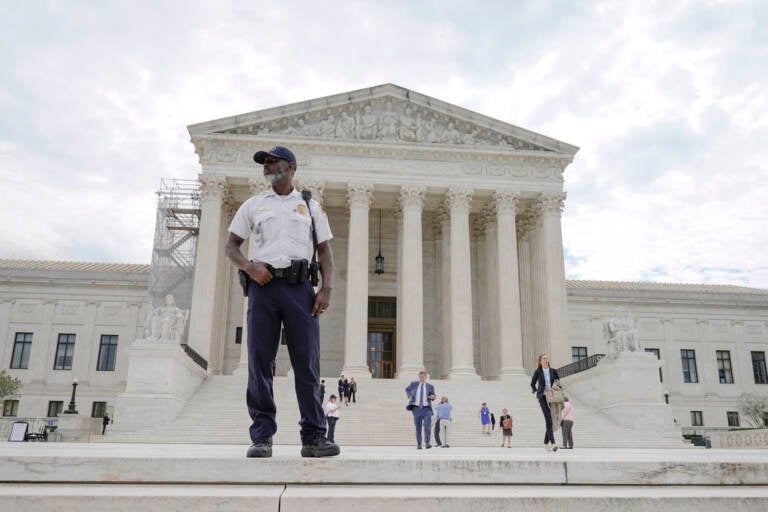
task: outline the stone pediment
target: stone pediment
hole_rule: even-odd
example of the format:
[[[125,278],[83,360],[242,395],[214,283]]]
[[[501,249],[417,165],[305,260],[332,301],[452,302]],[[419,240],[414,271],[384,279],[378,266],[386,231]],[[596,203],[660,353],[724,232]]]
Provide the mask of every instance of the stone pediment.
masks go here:
[[[494,147],[507,150],[575,154],[578,148],[544,136],[390,84],[260,111],[188,127],[192,135],[226,134],[305,139],[330,139],[365,142],[371,141],[404,144],[416,144]]]

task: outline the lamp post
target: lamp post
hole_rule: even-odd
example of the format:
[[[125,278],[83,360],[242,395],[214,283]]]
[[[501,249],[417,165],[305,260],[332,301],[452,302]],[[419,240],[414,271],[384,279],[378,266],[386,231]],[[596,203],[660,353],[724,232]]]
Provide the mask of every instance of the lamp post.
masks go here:
[[[384,274],[384,258],[381,252],[381,234],[382,236],[381,229],[381,209],[379,209],[379,232],[378,237],[379,247],[378,254],[375,258],[375,268],[374,272],[377,274]]]
[[[668,404],[669,404],[669,398],[670,394],[668,390],[667,392],[665,389],[664,393],[665,403]]]
[[[76,393],[76,389],[78,385],[78,381],[75,377],[72,382],[72,390],[71,399],[68,405],[68,409],[63,414],[78,414],[78,411],[76,409],[75,399]]]

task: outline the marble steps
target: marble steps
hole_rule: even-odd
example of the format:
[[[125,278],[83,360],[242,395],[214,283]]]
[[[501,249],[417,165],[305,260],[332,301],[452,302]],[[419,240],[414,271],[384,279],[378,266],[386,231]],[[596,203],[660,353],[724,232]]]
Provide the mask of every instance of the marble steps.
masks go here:
[[[302,459],[297,446],[276,446],[271,459],[246,459],[240,446],[214,445],[145,445],[62,443],[0,443],[0,510],[33,510],[40,512],[76,510],[155,511],[335,511],[341,510],[399,512],[407,507],[430,512],[520,510],[590,512],[602,510],[682,512],[692,510],[699,512],[721,511],[764,512],[768,507],[768,450],[690,450],[586,449],[548,453],[530,447],[506,450],[472,447],[417,452],[409,447],[366,446],[345,448],[338,458]]]
[[[105,442],[146,442],[248,444],[247,428],[249,421],[244,405],[245,375],[210,376],[174,422],[124,433],[117,428],[108,431]],[[513,442],[516,446],[537,446],[541,444],[543,424],[539,407],[528,391],[526,377],[511,382],[477,381],[472,382],[434,381],[438,395],[448,395],[455,408],[449,442],[456,446],[498,446],[502,437],[498,428],[489,436],[481,435],[477,411],[482,400],[487,401],[496,415],[500,415],[500,408],[493,404],[502,404],[512,411],[515,423]],[[410,445],[415,444],[411,416],[405,409],[404,382],[395,380],[377,380],[361,382],[358,402],[342,408],[342,418],[337,425],[336,439],[344,445],[380,444],[385,445]],[[574,434],[578,446],[657,446],[678,447],[681,443],[678,435],[668,439],[622,428],[574,401],[578,424]],[[275,381],[275,394],[278,407],[278,432],[274,441],[279,444],[298,444],[298,412],[292,378],[278,377]],[[119,417],[114,425],[119,427]],[[328,385],[326,396],[331,393]]]

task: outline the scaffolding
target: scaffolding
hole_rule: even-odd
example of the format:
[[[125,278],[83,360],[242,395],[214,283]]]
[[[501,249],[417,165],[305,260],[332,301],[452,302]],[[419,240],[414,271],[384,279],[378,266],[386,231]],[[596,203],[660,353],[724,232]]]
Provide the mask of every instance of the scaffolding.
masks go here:
[[[153,308],[161,305],[166,295],[173,295],[179,308],[190,309],[191,305],[195,261],[201,212],[199,184],[198,180],[162,179],[158,194],[155,235],[151,268],[149,293]]]

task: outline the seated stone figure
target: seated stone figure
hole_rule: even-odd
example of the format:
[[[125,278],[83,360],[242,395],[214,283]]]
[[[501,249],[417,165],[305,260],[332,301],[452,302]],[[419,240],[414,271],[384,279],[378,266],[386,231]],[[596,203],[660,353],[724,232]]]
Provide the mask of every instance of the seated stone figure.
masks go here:
[[[152,312],[148,315],[144,326],[146,339],[151,340],[180,343],[182,338],[189,315],[189,310],[184,310],[176,306],[175,300],[174,296],[169,294],[165,298],[164,305],[154,308]]]
[[[637,331],[634,327],[634,322],[627,309],[619,306],[615,311],[615,315],[603,323],[604,334],[607,338],[608,356],[616,357],[619,353],[627,351],[634,352],[639,350],[639,340]]]

